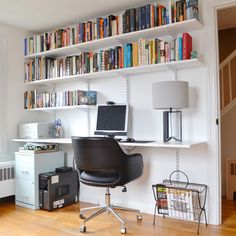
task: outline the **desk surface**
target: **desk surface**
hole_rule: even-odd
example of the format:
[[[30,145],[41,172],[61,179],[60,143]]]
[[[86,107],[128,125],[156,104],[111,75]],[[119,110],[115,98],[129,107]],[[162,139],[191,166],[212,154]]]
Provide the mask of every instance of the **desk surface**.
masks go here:
[[[201,141],[185,142],[185,141],[181,143],[179,142],[175,142],[165,143],[162,141],[156,141],[154,142],[143,143],[135,142],[119,142],[120,146],[135,147],[154,147],[173,148],[190,148],[193,146],[201,144],[206,144],[206,142]],[[53,139],[12,139],[12,141],[17,142],[29,142],[48,143],[53,143],[66,144],[70,144],[72,143],[71,138],[61,138],[55,139],[51,138]]]

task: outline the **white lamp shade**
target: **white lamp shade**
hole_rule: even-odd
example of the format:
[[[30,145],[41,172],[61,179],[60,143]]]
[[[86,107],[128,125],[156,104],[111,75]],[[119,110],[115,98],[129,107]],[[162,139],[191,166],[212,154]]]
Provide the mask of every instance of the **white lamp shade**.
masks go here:
[[[175,108],[173,109],[187,108],[188,106],[189,89],[188,82],[184,81],[165,81],[161,82],[153,83],[152,87],[153,107],[155,109],[166,109]]]

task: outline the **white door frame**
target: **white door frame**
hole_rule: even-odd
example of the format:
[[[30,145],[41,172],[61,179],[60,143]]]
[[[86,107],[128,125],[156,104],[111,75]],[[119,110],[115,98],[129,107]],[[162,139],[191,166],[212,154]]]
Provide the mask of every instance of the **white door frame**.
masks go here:
[[[207,18],[209,34],[208,47],[209,52],[206,56],[209,63],[209,103],[209,109],[210,113],[209,120],[209,162],[211,169],[209,172],[209,178],[212,184],[214,191],[211,193],[215,195],[208,198],[212,201],[211,212],[216,213],[210,216],[212,220],[213,218],[213,223],[217,224],[221,224],[222,220],[221,192],[221,156],[220,123],[220,98],[219,71],[218,38],[217,11],[217,10],[235,5],[236,5],[236,0],[208,0],[207,9],[208,14]],[[218,117],[219,121],[219,126],[217,126],[215,122]],[[214,162],[211,161],[214,160]]]

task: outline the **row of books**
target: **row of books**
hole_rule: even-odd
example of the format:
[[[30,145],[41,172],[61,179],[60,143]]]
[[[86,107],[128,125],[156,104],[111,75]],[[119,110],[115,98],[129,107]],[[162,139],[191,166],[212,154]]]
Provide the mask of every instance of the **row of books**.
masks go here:
[[[169,23],[169,18],[168,9],[164,6],[155,2],[156,3],[146,5],[138,8],[133,8],[125,10],[125,12],[123,16],[123,33],[134,32],[132,31],[137,31],[154,27],[164,25]]]
[[[172,1],[171,4],[171,22],[173,23],[182,21],[192,19],[192,18],[199,19],[199,11],[198,0],[179,0],[177,1]]]
[[[119,34],[142,30],[167,24],[170,22],[176,22],[193,18],[198,18],[198,0],[186,0],[174,1],[170,0],[172,5],[168,4],[166,6],[156,3],[150,4],[137,8],[127,9],[124,13],[117,15],[110,15],[106,17],[99,17],[93,21],[89,21],[64,28],[41,34],[36,34],[30,37],[25,38],[24,49],[25,55],[28,55],[45,51],[59,48],[89,41],[117,35]],[[169,9],[171,6],[171,20],[169,20]]]
[[[36,90],[32,90],[34,91],[25,91],[24,96],[24,109],[44,108],[55,107],[71,106],[84,105],[96,105],[97,103],[97,92],[95,91],[84,91],[80,90],[68,91],[57,92],[53,93],[47,92],[40,92]]]
[[[137,42],[127,44],[123,47],[119,46],[105,50],[101,50],[97,53],[89,52],[85,52],[77,55],[60,58],[41,57],[28,60],[25,64],[25,82],[29,82],[37,80],[56,78],[66,76],[104,71],[123,68],[140,66],[182,60],[190,59],[192,48],[192,39],[191,35],[187,33],[184,33],[176,39],[167,42],[159,39],[150,39],[152,40],[141,39]]]

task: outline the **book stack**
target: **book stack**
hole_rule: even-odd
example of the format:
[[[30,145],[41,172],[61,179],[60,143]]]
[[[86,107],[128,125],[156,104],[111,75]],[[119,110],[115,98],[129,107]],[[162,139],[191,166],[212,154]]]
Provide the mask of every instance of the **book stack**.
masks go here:
[[[97,92],[95,91],[81,91],[83,90],[66,91],[53,93],[47,92],[40,92],[36,90],[32,91],[26,91],[24,94],[24,109],[44,108],[55,107],[69,106],[86,105],[96,105],[97,101]]]
[[[192,48],[192,39],[191,35],[187,33],[184,33],[175,39],[167,42],[159,39],[139,39],[139,41],[126,44],[123,47],[119,46],[97,52],[84,52],[78,55],[71,56],[60,58],[41,57],[28,60],[25,64],[25,77],[24,75],[25,82],[30,82],[36,80],[55,78],[59,77],[104,71],[131,67],[148,65],[173,61],[184,60],[190,59]]]
[[[198,0],[181,0],[175,1],[175,0],[171,2],[171,22],[173,23],[191,19],[194,18],[199,19],[198,2]]]

